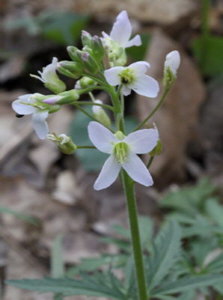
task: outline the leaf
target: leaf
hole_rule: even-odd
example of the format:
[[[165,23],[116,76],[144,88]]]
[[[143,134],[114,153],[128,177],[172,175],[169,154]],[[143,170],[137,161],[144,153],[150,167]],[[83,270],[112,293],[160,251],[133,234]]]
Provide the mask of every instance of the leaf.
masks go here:
[[[223,226],[223,217],[222,219],[223,213],[223,209],[222,205],[218,203],[218,201],[214,198],[210,198],[206,203],[206,207],[205,205],[207,215],[211,217],[212,220],[216,223],[221,226]]]
[[[62,238],[63,238],[60,234],[54,241],[51,252],[51,276],[54,278],[60,278],[64,277],[64,265],[62,255]]]
[[[139,216],[139,228],[141,240],[142,248],[146,250],[150,251],[152,247],[152,242],[153,230],[154,224],[152,219],[147,217],[141,216]]]
[[[88,20],[88,17],[80,15],[75,14],[70,12],[53,12],[45,18],[40,18],[42,25],[41,30],[42,28],[42,32],[41,32],[43,36],[56,42],[61,44],[70,45],[74,44],[79,38],[82,30],[85,28]]]
[[[196,289],[202,287],[211,286],[214,284],[223,282],[223,276],[218,274],[219,275],[201,275],[184,278],[177,280],[174,282],[166,282],[158,288],[154,290],[153,289],[152,296],[157,297],[161,295],[168,294],[173,294],[191,290],[192,289]]]
[[[151,289],[158,285],[162,280],[168,273],[170,269],[179,257],[179,253],[181,244],[180,240],[181,238],[181,231],[179,226],[175,221],[171,221],[165,225],[160,232],[156,238],[154,246],[154,253],[148,259],[148,275],[149,289]]]
[[[195,57],[200,65],[202,71],[204,75],[213,76],[218,75],[223,72],[223,39],[222,37],[212,36],[208,36],[204,37],[200,37],[194,40],[192,46],[192,50],[194,54]]]
[[[74,295],[79,295],[105,297],[109,297],[113,299],[117,299],[124,300],[125,296],[121,290],[123,290],[121,283],[111,272],[105,273],[98,273],[100,272],[89,275],[82,275],[82,280],[62,279],[44,278],[46,279],[34,279],[14,280],[10,280],[6,283],[19,288],[24,289],[40,292],[48,293],[49,292],[56,293],[60,293],[65,296]]]
[[[12,215],[21,220],[31,224],[35,226],[39,226],[40,224],[40,220],[35,217],[30,216],[16,211],[8,208],[6,207],[0,206],[0,215],[1,213],[8,214]]]
[[[172,191],[166,194],[162,200],[161,198],[161,207],[170,208],[178,212],[182,212],[188,216],[192,217],[196,216],[199,211],[203,213],[204,205],[205,201],[210,198],[216,189],[214,185],[206,178],[202,178],[197,185],[190,187],[181,188],[176,191]]]
[[[137,287],[136,282],[135,267],[134,262],[132,254],[128,259],[126,263],[126,265],[124,269],[124,279],[125,277],[124,284],[125,290],[127,291],[126,295],[128,300],[130,297],[130,296],[134,298],[132,299],[137,299]]]

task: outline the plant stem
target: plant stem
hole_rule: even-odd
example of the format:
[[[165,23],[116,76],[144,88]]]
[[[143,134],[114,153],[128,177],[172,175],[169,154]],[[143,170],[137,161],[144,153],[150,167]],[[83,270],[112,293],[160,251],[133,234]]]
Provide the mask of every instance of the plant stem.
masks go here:
[[[137,281],[138,289],[138,299],[141,300],[148,300],[149,298],[147,294],[145,275],[143,261],[143,255],[141,245],[139,227],[138,223],[137,208],[134,189],[134,183],[133,181],[123,169],[121,176],[122,174],[122,180],[126,198],[127,202],[128,213],[130,229],[131,233],[131,239],[133,251],[134,261]]]
[[[78,145],[77,148],[78,149],[96,149],[96,147],[92,146],[82,146]]]
[[[134,131],[138,130],[143,127],[146,123],[156,112],[161,106],[163,104],[167,94],[168,94],[168,93],[170,89],[170,87],[166,87],[164,90],[163,95],[161,97],[160,101],[158,103],[147,117],[134,129]]]

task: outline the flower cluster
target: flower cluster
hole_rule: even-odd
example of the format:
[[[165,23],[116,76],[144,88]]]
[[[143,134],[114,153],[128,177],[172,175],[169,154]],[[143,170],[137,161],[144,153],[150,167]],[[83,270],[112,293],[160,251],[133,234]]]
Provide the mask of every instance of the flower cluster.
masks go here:
[[[92,113],[87,112],[84,108],[80,108],[82,112],[87,114],[92,119],[88,127],[89,139],[97,149],[109,155],[94,185],[95,189],[99,190],[110,186],[115,180],[122,168],[135,181],[146,186],[152,185],[153,181],[148,169],[137,155],[150,153],[156,147],[159,140],[159,135],[157,129],[141,129],[148,120],[148,118],[134,131],[128,135],[125,134],[124,103],[124,96],[130,95],[132,91],[140,95],[151,98],[157,98],[160,89],[157,80],[148,75],[150,64],[145,61],[139,61],[126,66],[127,60],[126,49],[133,46],[140,46],[142,42],[139,35],[132,37],[132,27],[127,12],[122,10],[117,17],[110,34],[103,32],[101,37],[91,35],[84,30],[81,37],[83,46],[81,50],[73,46],[69,46],[67,50],[71,60],[61,61],[54,57],[51,63],[44,68],[38,75],[30,75],[43,82],[44,86],[52,93],[48,95],[44,95],[36,93],[21,96],[12,103],[12,107],[19,116],[32,115],[33,128],[40,139],[48,138],[52,141],[65,153],[69,154],[82,147],[74,145],[70,138],[64,135],[50,134],[46,120],[49,114],[56,112],[65,104],[71,104],[79,108],[83,104],[92,106]],[[175,80],[180,61],[179,53],[175,50],[167,55],[164,65],[164,87],[169,88]],[[95,99],[92,92],[96,89],[102,90],[110,94],[111,104],[104,104],[100,99]],[[59,74],[77,80],[73,89],[67,90],[64,82],[60,79]],[[80,95],[88,93],[90,101],[79,101]],[[106,110],[112,111],[115,125],[112,124],[110,116]]]

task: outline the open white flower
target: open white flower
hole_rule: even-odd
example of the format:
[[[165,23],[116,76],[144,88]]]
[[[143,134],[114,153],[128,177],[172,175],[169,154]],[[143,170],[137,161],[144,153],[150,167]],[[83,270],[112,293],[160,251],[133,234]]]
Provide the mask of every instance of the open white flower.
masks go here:
[[[27,94],[20,96],[17,100],[13,101],[12,106],[13,109],[17,114],[22,115],[32,115],[32,125],[36,133],[40,139],[45,139],[48,133],[48,126],[46,120],[48,116],[48,111],[42,110],[37,107],[35,107],[36,100],[35,98],[36,94]]]
[[[169,68],[171,72],[172,72],[174,76],[176,76],[178,69],[180,65],[180,61],[181,61],[179,52],[177,50],[173,50],[175,51],[172,51],[166,55],[165,64],[164,62],[164,67],[165,69]]]
[[[35,75],[31,74],[31,77],[33,77],[42,81],[47,88],[56,93],[58,93],[63,92],[66,88],[66,87],[63,81],[59,79],[59,78],[56,72],[58,65],[58,60],[55,56],[52,60],[52,62],[45,67],[43,67],[43,70],[38,72],[40,76]]]
[[[132,90],[141,95],[152,98],[156,97],[159,91],[159,85],[157,81],[153,78],[145,74],[150,66],[150,64],[144,61],[140,61],[130,65],[127,67],[118,66],[105,70],[104,74],[107,81],[110,85],[114,86],[121,85],[122,87],[122,93],[126,96],[130,94]]]
[[[106,39],[110,39],[117,43],[120,47],[125,48],[131,47],[134,46],[139,46],[142,44],[141,39],[139,35],[137,35],[133,38],[130,41],[130,38],[132,34],[132,27],[128,17],[128,15],[126,11],[121,11],[123,12],[120,12],[116,19],[116,20],[109,35],[104,32],[102,32],[105,42],[106,44]]]
[[[96,148],[102,152],[110,154],[109,158],[105,162],[99,175],[94,185],[94,190],[100,190],[109,187],[116,179],[122,167],[133,180],[145,186],[150,186],[153,184],[153,180],[148,170],[142,161],[136,154],[142,154],[149,153],[157,144],[159,137],[157,129],[142,129],[129,134],[128,136],[124,136],[122,132],[119,131],[115,134],[114,134],[98,122],[93,121],[88,124],[88,130],[89,138]]]

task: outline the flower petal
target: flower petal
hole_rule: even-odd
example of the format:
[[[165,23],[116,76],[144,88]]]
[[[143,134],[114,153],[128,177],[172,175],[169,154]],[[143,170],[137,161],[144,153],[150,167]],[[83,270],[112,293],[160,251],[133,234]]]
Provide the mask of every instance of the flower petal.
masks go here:
[[[157,143],[159,138],[159,134],[157,129],[143,129],[131,133],[124,139],[124,143],[125,141],[131,147],[131,151],[138,154],[144,154],[149,152],[155,147]]]
[[[165,68],[169,67],[171,71],[172,71],[174,75],[176,75],[178,68],[179,68],[181,59],[180,56],[179,52],[177,50],[173,50],[175,51],[172,51],[166,55],[166,57],[164,65]]]
[[[17,113],[21,115],[28,115],[33,113],[37,110],[32,106],[28,104],[35,102],[31,98],[32,94],[26,94],[21,96],[17,99],[18,100],[13,101],[12,106],[13,110]],[[26,104],[27,102],[27,106]]]
[[[105,162],[99,175],[95,182],[94,187],[95,190],[99,190],[104,189],[110,186],[116,179],[118,175],[121,168],[121,167],[116,161],[113,155],[111,155]]]
[[[137,77],[141,75],[146,73],[148,69],[149,67],[150,69],[150,64],[147,62],[143,61],[139,61],[134,63],[132,63],[131,66],[130,64],[128,68],[129,68],[133,69],[136,76]]]
[[[132,89],[128,88],[128,86],[124,86],[123,84],[121,91],[124,96],[128,96],[131,92],[131,90]]]
[[[110,38],[118,43],[121,47],[126,48],[127,42],[128,42],[132,32],[132,27],[128,17],[128,15],[126,11],[122,11],[117,17],[110,34]]]
[[[142,43],[140,35],[136,35],[136,36],[127,42],[126,47],[127,48],[134,46],[138,46],[142,45]]]
[[[112,152],[113,145],[111,144],[116,141],[118,141],[117,140],[111,131],[110,131],[105,127],[99,123],[94,121],[93,121],[89,123],[88,128],[88,134],[91,141],[97,149],[103,152],[111,154]]]
[[[124,68],[125,67],[121,67],[117,66],[118,67],[113,67],[109,69],[104,71],[104,75],[108,83],[113,86],[119,85],[121,83],[121,79],[119,75],[122,70],[123,72]]]
[[[33,113],[32,119],[33,127],[36,133],[40,139],[45,139],[49,131],[48,129],[48,125],[46,121],[46,119],[48,116],[48,112],[38,112],[34,114]]]
[[[143,75],[141,76],[130,86],[129,87],[134,90],[134,91],[140,95],[152,98],[155,98],[157,95],[159,91],[159,85],[157,81],[153,78],[147,75]]]
[[[133,180],[145,186],[149,186],[153,185],[153,180],[148,170],[142,161],[136,154],[132,153],[131,153],[128,159],[122,166],[124,169]]]

